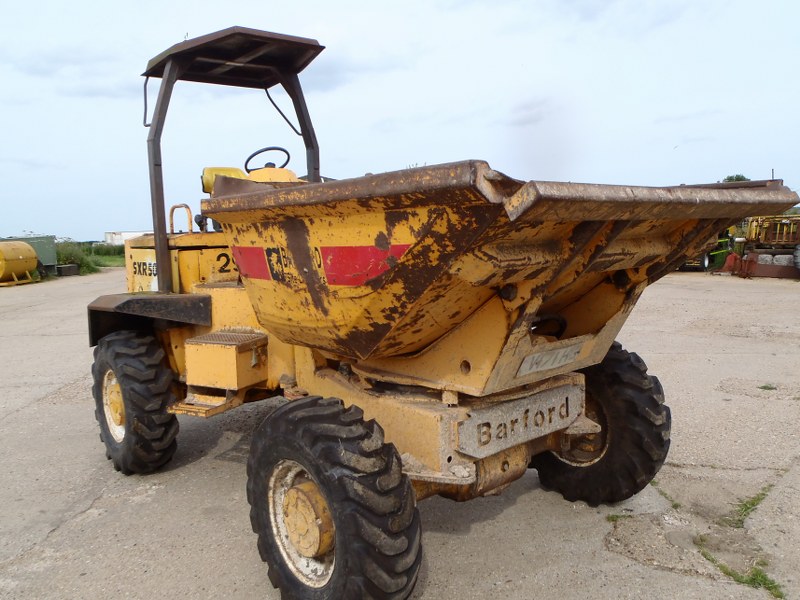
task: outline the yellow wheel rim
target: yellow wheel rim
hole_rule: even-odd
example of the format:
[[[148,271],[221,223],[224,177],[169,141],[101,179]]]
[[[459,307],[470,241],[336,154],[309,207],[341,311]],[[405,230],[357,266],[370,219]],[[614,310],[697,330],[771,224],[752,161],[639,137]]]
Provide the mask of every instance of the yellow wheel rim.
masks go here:
[[[284,458],[274,467],[267,484],[267,498],[272,533],[285,563],[297,578],[309,587],[320,588],[327,584],[333,574],[335,563],[335,529],[330,509],[318,485],[300,463]]]
[[[125,433],[125,408],[122,394],[121,387],[113,371],[109,369],[105,375],[103,385],[103,405],[104,413],[109,432],[114,440],[119,444],[124,439]]]

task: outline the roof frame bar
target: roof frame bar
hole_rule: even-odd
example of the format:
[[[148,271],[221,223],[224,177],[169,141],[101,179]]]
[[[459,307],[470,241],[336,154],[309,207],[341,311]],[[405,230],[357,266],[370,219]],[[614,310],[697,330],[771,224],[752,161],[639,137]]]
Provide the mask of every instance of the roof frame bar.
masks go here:
[[[150,123],[147,141],[151,200],[151,205],[153,222],[157,269],[158,292],[172,292],[172,267],[169,251],[166,224],[161,145],[161,139],[165,120],[172,93],[174,86],[185,66],[179,59],[172,58],[166,63],[152,119]]]
[[[172,292],[172,266],[167,235],[161,145],[164,124],[175,83],[183,78],[193,81],[201,81],[207,77],[209,83],[220,83],[242,87],[257,87],[263,81],[263,89],[267,90],[276,83],[280,84],[288,94],[295,110],[301,135],[306,149],[307,181],[312,182],[321,182],[319,147],[297,73],[323,48],[314,41],[235,27],[205,37],[178,44],[149,63],[145,76],[161,77],[161,83],[151,122],[147,140],[151,201],[157,269],[158,292]],[[228,35],[242,34],[279,43],[283,40],[309,48],[299,62],[284,67],[273,65],[257,65],[252,63],[271,50],[272,46],[268,43],[250,49],[237,57],[217,58],[212,56],[195,53],[195,49]],[[253,76],[243,79],[241,74],[232,82],[222,80],[227,72],[236,69],[248,69],[252,64]],[[213,68],[199,79],[197,73],[192,73],[192,64],[218,63],[218,67]],[[271,73],[273,79],[269,81],[260,78],[265,73]]]

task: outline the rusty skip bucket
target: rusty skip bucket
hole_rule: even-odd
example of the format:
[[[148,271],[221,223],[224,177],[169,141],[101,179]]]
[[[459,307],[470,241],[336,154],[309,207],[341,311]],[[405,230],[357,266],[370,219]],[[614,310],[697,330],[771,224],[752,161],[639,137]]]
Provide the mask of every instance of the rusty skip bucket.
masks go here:
[[[514,180],[481,161],[463,161],[324,183],[275,186],[220,177],[211,199],[203,201],[202,212],[220,222],[261,325],[284,342],[311,347],[335,357],[352,359],[366,375],[416,383],[414,361],[426,360],[426,372],[438,360],[449,388],[479,395],[497,391],[601,360],[643,288],[703,251],[718,232],[749,215],[779,213],[798,202],[798,196],[779,181],[668,187],[641,187]]]

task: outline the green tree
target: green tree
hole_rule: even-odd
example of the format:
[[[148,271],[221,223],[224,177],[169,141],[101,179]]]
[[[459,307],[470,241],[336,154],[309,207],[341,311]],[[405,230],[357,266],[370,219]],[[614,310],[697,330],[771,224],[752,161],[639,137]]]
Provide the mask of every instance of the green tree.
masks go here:
[[[723,180],[723,182],[731,182],[750,181],[750,179],[742,174],[734,174],[736,175],[732,175],[726,176]]]

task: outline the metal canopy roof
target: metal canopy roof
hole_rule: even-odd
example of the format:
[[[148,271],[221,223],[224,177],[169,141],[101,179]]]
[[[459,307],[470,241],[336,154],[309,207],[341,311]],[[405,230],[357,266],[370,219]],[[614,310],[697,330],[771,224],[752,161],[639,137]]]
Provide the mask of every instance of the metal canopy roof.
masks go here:
[[[178,60],[183,66],[178,79],[182,80],[249,88],[266,89],[280,82],[279,72],[285,74],[299,74],[324,48],[316,40],[279,34],[241,27],[232,27],[220,31],[176,44],[149,61],[143,76],[152,77],[162,77],[166,64],[172,59]]]

